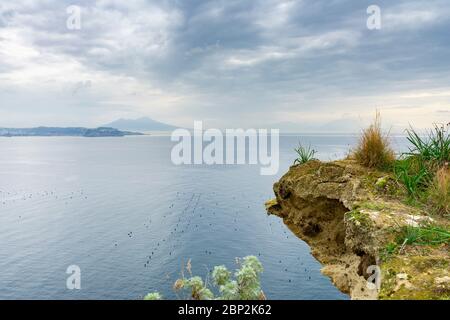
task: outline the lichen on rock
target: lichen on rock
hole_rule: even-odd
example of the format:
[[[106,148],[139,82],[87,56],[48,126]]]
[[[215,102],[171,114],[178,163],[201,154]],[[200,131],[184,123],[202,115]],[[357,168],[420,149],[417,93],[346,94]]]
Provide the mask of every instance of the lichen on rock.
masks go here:
[[[274,186],[275,198],[265,203],[268,213],[281,217],[290,230],[309,245],[313,256],[323,265],[322,273],[328,276],[339,289],[354,299],[383,299],[448,298],[449,292],[443,280],[448,274],[449,256],[448,245],[419,250],[401,248],[402,252],[391,253],[387,258],[385,254],[387,246],[395,241],[399,229],[405,226],[416,226],[426,223],[446,223],[429,216],[420,209],[407,205],[401,201],[402,190],[396,190],[394,179],[384,172],[380,172],[362,167],[352,160],[343,160],[331,162],[322,162],[314,160],[301,165],[294,165]],[[372,275],[368,271],[368,266],[379,266],[382,279],[379,290],[370,288],[367,279]],[[424,275],[428,271],[415,268],[421,258],[440,262],[429,266],[433,273]],[[397,274],[406,273],[409,278],[399,280]]]

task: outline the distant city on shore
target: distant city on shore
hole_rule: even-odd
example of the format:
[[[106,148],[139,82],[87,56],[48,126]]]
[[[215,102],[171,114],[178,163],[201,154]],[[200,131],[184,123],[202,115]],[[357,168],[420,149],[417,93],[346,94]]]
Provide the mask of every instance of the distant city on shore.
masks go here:
[[[42,126],[31,128],[0,128],[0,137],[33,136],[70,136],[93,137],[119,137],[133,135],[143,135],[143,132],[152,131],[169,131],[177,128],[170,125],[155,121],[149,118],[144,117],[137,119],[120,119],[96,128],[74,127],[48,127]]]
[[[73,127],[64,128],[58,127],[37,127],[35,128],[0,128],[0,136],[3,137],[31,136],[70,136],[93,137],[120,137],[130,135],[142,135],[142,133],[134,132],[122,131],[114,128],[106,127],[93,128]]]

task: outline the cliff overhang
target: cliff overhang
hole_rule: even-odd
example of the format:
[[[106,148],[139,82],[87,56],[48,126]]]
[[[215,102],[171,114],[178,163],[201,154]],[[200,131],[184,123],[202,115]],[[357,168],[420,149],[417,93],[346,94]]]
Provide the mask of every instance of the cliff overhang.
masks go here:
[[[325,162],[314,160],[304,164],[292,166],[289,170],[274,186],[275,198],[266,203],[267,212],[280,217],[291,231],[310,246],[312,255],[323,265],[322,273],[330,277],[333,283],[343,292],[349,294],[352,299],[444,299],[450,297],[450,280],[449,269],[450,261],[448,245],[418,249],[403,248],[398,252],[385,257],[386,249],[398,236],[398,230],[405,226],[415,227],[426,224],[440,223],[446,225],[445,221],[437,220],[418,208],[410,206],[401,201],[402,192],[397,182],[389,174],[361,167],[352,160]]]

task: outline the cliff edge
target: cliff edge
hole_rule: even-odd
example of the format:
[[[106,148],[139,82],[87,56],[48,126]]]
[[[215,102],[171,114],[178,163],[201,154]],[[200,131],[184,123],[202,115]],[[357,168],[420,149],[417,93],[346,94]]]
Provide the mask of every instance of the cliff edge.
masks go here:
[[[403,191],[394,178],[387,173],[365,168],[350,160],[323,162],[314,160],[300,165],[295,165],[273,186],[276,198],[266,203],[267,212],[280,217],[291,231],[310,246],[312,254],[323,266],[322,273],[330,277],[334,285],[353,299],[450,299],[450,258],[448,242],[416,245],[408,245],[407,232],[418,230],[423,226],[439,226],[449,231],[448,219],[429,215],[421,209],[405,204]],[[375,285],[367,284],[373,281]]]

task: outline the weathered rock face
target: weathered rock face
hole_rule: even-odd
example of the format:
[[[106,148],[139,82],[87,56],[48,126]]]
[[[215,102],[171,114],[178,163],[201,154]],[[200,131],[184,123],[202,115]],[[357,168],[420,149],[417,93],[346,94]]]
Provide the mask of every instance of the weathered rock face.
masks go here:
[[[319,161],[311,161],[302,165],[293,166],[274,186],[276,198],[266,203],[268,213],[279,216],[294,233],[310,245],[314,257],[323,264],[322,272],[331,278],[333,282],[342,292],[347,293],[354,299],[376,299],[380,297],[380,290],[369,287],[367,280],[373,269],[368,270],[368,266],[377,266],[383,269],[383,263],[380,259],[380,252],[395,236],[393,229],[406,225],[414,225],[433,220],[418,209],[407,206],[397,200],[398,187],[393,179],[385,174],[363,168],[351,160],[324,163]],[[396,298],[394,291],[389,297]],[[443,271],[441,278],[448,275]],[[413,287],[417,289],[418,283]]]

